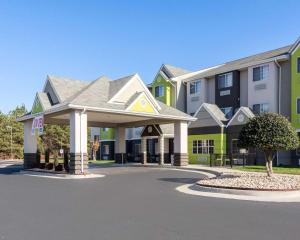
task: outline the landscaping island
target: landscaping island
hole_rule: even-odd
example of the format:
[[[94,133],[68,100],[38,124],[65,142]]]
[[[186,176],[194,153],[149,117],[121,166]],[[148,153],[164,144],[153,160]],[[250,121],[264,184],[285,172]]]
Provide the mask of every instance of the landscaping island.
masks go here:
[[[225,173],[220,175],[213,178],[200,180],[197,184],[203,187],[221,188],[228,189],[247,190],[270,191],[285,191],[300,190],[300,176],[290,175],[275,174],[271,177],[269,177],[264,173],[240,173]]]

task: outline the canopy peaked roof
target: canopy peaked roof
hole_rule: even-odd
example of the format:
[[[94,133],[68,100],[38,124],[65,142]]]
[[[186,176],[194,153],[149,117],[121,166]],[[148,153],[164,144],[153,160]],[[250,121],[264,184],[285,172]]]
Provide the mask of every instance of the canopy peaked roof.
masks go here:
[[[37,94],[38,103],[43,107],[41,108],[35,104],[35,111],[19,119],[21,121],[31,118],[35,115],[41,113],[45,115],[73,109],[80,109],[88,111],[106,112],[118,114],[124,114],[144,116],[156,118],[166,118],[170,119],[191,121],[195,120],[190,116],[174,108],[168,106],[163,103],[156,100],[140,78],[138,74],[128,76],[113,80],[105,76],[103,76],[91,82],[82,81],[59,77],[48,76],[45,85],[43,92]],[[41,109],[39,113],[38,109]]]

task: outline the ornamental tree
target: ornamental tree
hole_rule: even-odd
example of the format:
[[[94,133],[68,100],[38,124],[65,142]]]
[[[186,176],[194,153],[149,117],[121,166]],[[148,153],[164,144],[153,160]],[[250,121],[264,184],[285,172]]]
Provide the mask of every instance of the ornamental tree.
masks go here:
[[[277,150],[293,150],[299,147],[299,139],[295,130],[287,119],[283,116],[279,114],[273,113],[266,113],[261,115],[256,116],[249,121],[242,129],[239,136],[239,147],[244,148],[250,147],[255,148],[264,152],[266,163],[266,168],[269,178],[273,173],[272,163]]]

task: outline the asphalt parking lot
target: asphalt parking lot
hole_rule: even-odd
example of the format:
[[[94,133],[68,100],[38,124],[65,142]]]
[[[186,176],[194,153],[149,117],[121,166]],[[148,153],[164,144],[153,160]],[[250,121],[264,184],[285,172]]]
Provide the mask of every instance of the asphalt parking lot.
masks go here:
[[[0,200],[0,239],[21,240],[55,240],[109,239],[114,240],[153,240],[176,239],[192,240],[219,239],[226,240],[241,239],[245,240],[261,239],[266,240],[299,239],[300,204],[291,204],[255,202],[210,198],[188,195],[179,192],[174,189],[180,185],[197,181],[202,175],[198,173],[184,172],[165,169],[158,169],[134,167],[123,167],[99,168],[93,171],[107,175],[103,178],[78,180],[67,180],[42,178],[17,174],[21,166],[11,166],[0,168],[0,187],[1,191]]]

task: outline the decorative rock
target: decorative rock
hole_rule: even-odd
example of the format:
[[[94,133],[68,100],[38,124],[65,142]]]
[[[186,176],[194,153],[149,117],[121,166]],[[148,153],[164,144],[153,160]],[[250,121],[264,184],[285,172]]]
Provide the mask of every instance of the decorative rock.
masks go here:
[[[244,189],[263,190],[279,191],[282,190],[300,190],[300,176],[292,175],[283,175],[275,174],[271,177],[269,177],[265,174],[259,173],[227,173],[213,178],[200,180],[198,183],[203,186],[219,187],[228,188]]]

